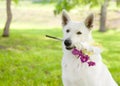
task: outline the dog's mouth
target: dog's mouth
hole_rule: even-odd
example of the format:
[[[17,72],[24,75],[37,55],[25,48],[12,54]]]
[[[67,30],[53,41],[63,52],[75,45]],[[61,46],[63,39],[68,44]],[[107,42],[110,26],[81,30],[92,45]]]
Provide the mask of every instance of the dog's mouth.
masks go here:
[[[66,47],[67,50],[71,50],[77,47],[74,46],[66,46]]]

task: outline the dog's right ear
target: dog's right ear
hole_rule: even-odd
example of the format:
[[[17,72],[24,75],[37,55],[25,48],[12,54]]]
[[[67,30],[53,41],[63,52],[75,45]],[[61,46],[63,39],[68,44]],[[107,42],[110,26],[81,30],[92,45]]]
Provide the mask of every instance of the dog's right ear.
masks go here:
[[[70,20],[70,19],[69,15],[68,15],[66,10],[63,10],[62,13],[62,25],[65,26]]]

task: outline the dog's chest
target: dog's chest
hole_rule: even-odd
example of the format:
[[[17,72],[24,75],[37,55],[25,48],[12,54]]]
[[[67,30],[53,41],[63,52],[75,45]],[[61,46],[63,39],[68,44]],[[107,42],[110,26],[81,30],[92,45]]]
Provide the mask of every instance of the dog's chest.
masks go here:
[[[63,72],[62,77],[71,82],[81,82],[81,85],[83,82],[83,84],[87,82],[88,83],[92,81],[94,81],[98,78],[95,76],[99,74],[96,73],[99,73],[97,68],[96,65],[94,66],[89,67],[87,63],[81,63],[80,59],[72,55],[68,56],[70,55],[67,55],[63,57],[62,64],[62,74]]]

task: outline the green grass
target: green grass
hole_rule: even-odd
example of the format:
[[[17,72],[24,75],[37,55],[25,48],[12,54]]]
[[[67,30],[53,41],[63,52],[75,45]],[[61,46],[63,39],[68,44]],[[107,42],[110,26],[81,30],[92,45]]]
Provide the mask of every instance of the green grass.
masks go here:
[[[46,34],[53,35],[58,37],[62,37],[62,33],[61,29],[56,28],[52,29],[48,29],[46,28],[47,29],[23,30],[24,29],[20,30],[11,30],[11,36],[8,38],[4,38],[0,37],[0,86],[62,86],[61,73],[61,65],[62,51],[61,42],[46,38],[45,37]],[[119,84],[120,86],[120,62],[119,64],[120,58],[119,54],[120,50],[120,36],[119,32],[112,30],[105,33],[100,33],[96,31],[93,32],[93,35],[96,41],[102,44],[103,44],[104,50],[103,54],[102,52],[103,57],[103,61],[106,63],[110,70],[112,74],[115,79]],[[0,33],[1,35],[1,31],[0,29]]]

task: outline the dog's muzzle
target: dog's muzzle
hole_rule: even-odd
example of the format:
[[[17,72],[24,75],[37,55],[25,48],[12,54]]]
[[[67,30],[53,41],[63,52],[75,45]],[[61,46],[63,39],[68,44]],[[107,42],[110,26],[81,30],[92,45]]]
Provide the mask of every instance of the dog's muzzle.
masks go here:
[[[67,50],[71,50],[72,49],[76,47],[72,46],[72,41],[70,39],[66,39],[64,42],[64,46],[65,45]]]

